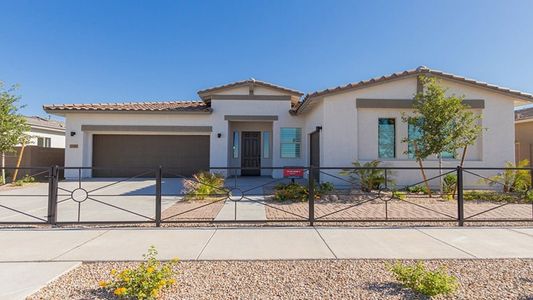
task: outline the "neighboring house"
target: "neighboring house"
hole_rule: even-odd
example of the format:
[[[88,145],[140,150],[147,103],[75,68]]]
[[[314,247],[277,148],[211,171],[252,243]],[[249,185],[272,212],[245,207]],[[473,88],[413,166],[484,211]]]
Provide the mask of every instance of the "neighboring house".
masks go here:
[[[30,131],[25,133],[30,136],[30,140],[28,146],[32,145],[41,147],[52,148],[65,148],[65,125],[61,122],[49,119],[47,119],[35,116],[26,117],[26,122],[30,127]]]
[[[63,166],[64,162],[65,144],[65,125],[61,122],[34,116],[26,116],[26,122],[31,129],[26,133],[30,137],[29,142],[25,145],[22,156],[20,156],[22,149],[21,145],[16,146],[12,153],[6,153],[6,167],[13,168],[18,166],[22,168],[38,167],[34,169],[21,169],[18,173],[19,179],[25,175],[29,175],[43,179],[46,177],[47,173],[43,171],[42,167],[47,167],[55,165]],[[14,169],[7,169],[8,177],[14,173]]]
[[[515,111],[515,130],[516,152],[516,160],[517,162],[526,158],[531,164],[531,160],[533,156],[533,107],[530,108],[522,109]]]
[[[115,170],[85,170],[83,176],[133,176],[139,173],[139,169],[125,169],[125,167],[151,167],[159,165],[178,168],[174,171],[187,176],[198,170],[220,167],[268,167],[301,166],[346,167],[354,161],[367,161],[378,159],[388,166],[418,166],[406,152],[409,148],[401,140],[408,136],[409,128],[402,120],[402,115],[412,113],[412,98],[422,87],[418,79],[419,75],[434,76],[441,79],[449,94],[464,95],[465,101],[474,111],[483,115],[482,126],[487,129],[467,153],[466,166],[489,167],[503,166],[505,162],[514,160],[514,107],[533,101],[532,95],[423,67],[311,93],[304,96],[299,91],[252,79],[219,86],[199,91],[200,101],[187,101],[45,105],[44,110],[49,113],[64,116],[66,120],[67,143],[65,165],[70,167],[89,166],[115,168]],[[276,177],[282,176],[281,170],[264,170],[230,171],[228,175],[264,175]],[[445,166],[457,166],[458,160],[450,156],[445,162]],[[419,178],[418,172],[411,172],[412,176],[402,176],[402,180]],[[77,171],[67,172],[66,177],[77,177]],[[436,166],[438,162],[434,159],[426,166]],[[321,174],[322,180],[330,180],[327,174]]]

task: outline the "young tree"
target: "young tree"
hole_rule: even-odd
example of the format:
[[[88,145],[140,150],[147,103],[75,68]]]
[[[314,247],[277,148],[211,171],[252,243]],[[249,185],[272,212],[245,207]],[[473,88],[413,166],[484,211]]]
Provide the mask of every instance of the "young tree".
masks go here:
[[[446,89],[441,87],[437,79],[433,77],[425,77],[421,76],[420,79],[424,87],[423,91],[416,94],[413,106],[415,110],[413,116],[404,116],[402,120],[417,129],[417,134],[404,139],[403,141],[413,145],[413,154],[420,166],[423,179],[429,190],[429,184],[423,168],[423,161],[432,155],[436,155],[439,161],[439,167],[442,168],[442,154],[446,152],[455,154],[458,148],[463,150],[461,165],[464,163],[464,159],[467,147],[474,144],[481,130],[479,123],[480,115],[472,112],[469,106],[463,103],[464,97],[453,96],[446,96]],[[442,191],[442,175],[439,180]]]
[[[451,145],[450,143],[449,147],[449,151],[455,153],[458,149],[462,149],[460,164],[461,167],[463,167],[468,147],[475,144],[476,140],[480,135],[483,129],[480,123],[481,115],[473,112],[465,108],[459,111],[456,120],[458,121],[453,124],[454,128]],[[465,105],[467,108],[469,107]]]
[[[15,86],[5,89],[3,84],[0,80],[0,152],[2,156],[1,162],[2,174],[1,183],[5,184],[6,176],[4,166],[5,168],[5,153],[13,151],[16,145],[26,143],[28,136],[24,133],[30,129],[29,128],[24,117],[18,113],[20,107],[17,102],[21,98],[13,94],[17,86]]]

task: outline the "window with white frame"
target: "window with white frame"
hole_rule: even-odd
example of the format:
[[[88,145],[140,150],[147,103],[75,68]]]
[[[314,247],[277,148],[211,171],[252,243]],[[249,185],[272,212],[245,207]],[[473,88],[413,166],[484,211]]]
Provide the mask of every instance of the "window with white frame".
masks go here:
[[[37,140],[37,146],[42,147],[50,148],[51,146],[51,138],[45,137],[38,137]]]

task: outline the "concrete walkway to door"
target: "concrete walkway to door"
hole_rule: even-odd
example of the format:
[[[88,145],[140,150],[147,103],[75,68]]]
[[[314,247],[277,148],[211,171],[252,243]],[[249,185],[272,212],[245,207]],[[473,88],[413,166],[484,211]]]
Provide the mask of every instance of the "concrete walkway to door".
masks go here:
[[[533,258],[533,228],[353,228],[314,227],[268,227],[232,228],[156,228],[106,229],[0,229],[0,262],[86,261],[107,261],[140,260],[150,245],[156,246],[162,259],[177,257],[184,260],[266,260],[289,259],[373,259],[435,259],[458,258]]]

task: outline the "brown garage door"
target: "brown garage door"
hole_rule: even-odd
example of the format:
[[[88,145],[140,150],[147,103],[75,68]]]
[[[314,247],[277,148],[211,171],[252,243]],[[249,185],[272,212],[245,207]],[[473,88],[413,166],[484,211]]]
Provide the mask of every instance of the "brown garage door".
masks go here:
[[[190,176],[194,173],[200,170],[207,170],[209,166],[209,136],[195,135],[93,135],[93,157],[92,161],[93,167],[102,168],[93,170],[93,177],[128,177],[137,176],[148,168],[154,168],[160,165],[169,168],[177,168],[170,171],[185,176]],[[165,173],[164,176],[170,176],[170,173]],[[154,176],[150,173],[147,177]]]

